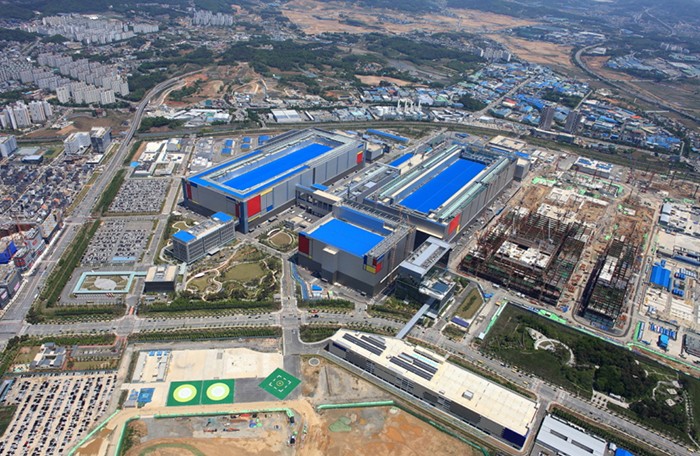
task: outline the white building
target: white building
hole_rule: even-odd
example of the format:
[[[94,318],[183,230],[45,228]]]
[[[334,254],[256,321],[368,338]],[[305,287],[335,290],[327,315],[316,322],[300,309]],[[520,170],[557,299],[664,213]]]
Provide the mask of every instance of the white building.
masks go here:
[[[64,141],[64,146],[66,155],[77,155],[82,154],[91,146],[91,142],[90,135],[86,132],[77,132],[70,134]]]
[[[4,136],[0,137],[0,156],[6,158],[10,156],[17,148],[17,144],[15,136],[9,135],[11,136]]]

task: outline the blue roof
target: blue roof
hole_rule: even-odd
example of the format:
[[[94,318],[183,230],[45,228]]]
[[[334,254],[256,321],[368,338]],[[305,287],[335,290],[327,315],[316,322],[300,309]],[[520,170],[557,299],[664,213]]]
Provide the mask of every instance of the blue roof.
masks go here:
[[[323,144],[314,143],[288,154],[281,156],[275,160],[253,169],[229,180],[222,184],[236,190],[242,191],[261,184],[289,170],[296,168],[305,163],[323,154],[332,149],[331,147]]]
[[[226,147],[222,149],[221,153],[224,154],[230,155],[232,153],[232,149],[230,147]]]
[[[223,212],[216,212],[218,213],[214,213],[211,217],[213,219],[219,220],[221,222],[225,223],[230,221],[234,218]]]
[[[229,139],[225,140],[225,146],[227,147],[231,147],[233,145],[234,141],[232,139]]]
[[[373,129],[369,129],[368,128],[367,133],[393,140],[397,142],[404,143],[404,144],[409,142],[409,139],[401,136],[396,135],[386,132],[379,130]]]
[[[402,200],[400,204],[406,207],[420,212],[427,213],[439,207],[465,185],[476,177],[480,172],[486,168],[484,164],[464,159],[458,159],[439,174],[434,177],[407,197]]]
[[[652,268],[650,279],[650,282],[655,285],[666,288],[670,288],[671,278],[671,271],[656,263]]]
[[[333,218],[307,235],[309,238],[320,241],[356,256],[361,257],[382,241],[384,237],[355,225]]]
[[[190,242],[196,239],[196,237],[187,231],[182,230],[177,232],[173,235],[173,238],[183,242],[186,243]]]
[[[242,141],[245,143],[250,143],[251,139],[250,137],[243,137]]]
[[[250,145],[248,144],[243,144],[241,147],[242,150],[246,150],[250,149]]]
[[[631,452],[627,450],[622,448],[618,448],[615,452],[615,456],[634,456]]]
[[[398,167],[409,160],[413,157],[413,153],[407,153],[389,163],[389,167],[390,166]]]
[[[312,188],[323,191],[327,191],[329,188],[328,186],[318,183],[316,183],[311,185]]]

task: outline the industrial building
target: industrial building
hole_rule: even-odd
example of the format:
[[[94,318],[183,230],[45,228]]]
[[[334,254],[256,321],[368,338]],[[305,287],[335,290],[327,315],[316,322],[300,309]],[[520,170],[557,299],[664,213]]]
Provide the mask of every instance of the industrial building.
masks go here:
[[[608,163],[590,159],[585,157],[579,157],[573,165],[572,168],[581,172],[605,179],[608,179],[612,173],[613,165]]]
[[[396,287],[396,298],[401,299],[407,299],[422,304],[428,304],[437,313],[454,293],[454,282],[449,282],[440,276],[447,266],[451,249],[451,245],[434,237],[430,237],[399,265],[397,272]]]
[[[144,293],[171,292],[175,291],[178,267],[169,265],[161,265],[157,266],[149,267],[144,282]]]
[[[297,183],[308,187],[314,184],[327,184],[364,165],[365,142],[342,135],[318,129],[307,129],[283,134],[271,139],[261,148],[189,177],[183,178],[183,190],[186,206],[208,212],[223,212],[235,215],[239,222],[238,229],[246,233],[259,223],[291,206],[295,200]]]
[[[314,223],[305,231],[299,232],[298,263],[331,283],[340,283],[372,296],[378,293],[390,283],[396,268],[412,251],[414,243],[415,229],[399,219],[376,213],[367,208],[350,203],[335,206],[332,213]]]
[[[507,185],[512,182],[516,165],[516,158],[512,155],[505,155],[484,150],[474,150],[462,144],[446,141],[422,153],[422,161],[396,178],[386,181],[385,177],[379,176],[387,183],[366,182],[365,187],[370,186],[364,201],[366,205],[407,221],[419,230],[416,238],[417,246],[431,236],[449,242],[495,199]]]
[[[0,308],[4,308],[17,293],[21,285],[21,276],[13,264],[0,265]]]
[[[536,420],[537,405],[534,401],[448,362],[446,358],[425,348],[416,346],[402,340],[340,329],[330,340],[326,348],[331,354],[367,372],[373,376],[409,394],[454,418],[480,430],[516,449],[522,449]]]
[[[629,282],[632,275],[634,262],[637,256],[637,247],[624,242],[624,239],[613,239],[609,244],[604,253],[598,257],[595,267],[590,275],[581,299],[581,306],[583,317],[592,322],[604,328],[612,328],[617,322],[623,311],[624,302],[629,286]]]
[[[586,433],[580,428],[556,417],[552,415],[546,415],[543,421],[536,439],[536,444],[561,456],[605,456],[608,454],[606,450],[607,442],[599,437]],[[536,454],[534,450],[532,454]]]
[[[581,256],[584,247],[590,235],[590,228],[576,221],[564,221],[536,212],[531,212],[524,208],[519,208],[510,211],[501,218],[500,223],[479,239],[477,246],[468,252],[461,264],[461,269],[470,274],[513,289],[541,302],[556,305]]]
[[[235,235],[235,219],[226,213],[218,212],[212,215],[210,219],[199,224],[187,230],[181,230],[174,234],[172,238],[172,253],[175,258],[181,261],[189,264],[217,251],[223,246],[232,241]]]

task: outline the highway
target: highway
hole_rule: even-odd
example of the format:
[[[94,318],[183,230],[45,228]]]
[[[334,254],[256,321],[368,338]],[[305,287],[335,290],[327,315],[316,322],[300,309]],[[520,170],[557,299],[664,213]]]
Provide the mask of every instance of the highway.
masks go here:
[[[0,319],[0,348],[4,349],[8,340],[16,335],[21,335],[26,331],[27,327],[24,320],[31,306],[56,264],[75,237],[81,224],[91,219],[90,215],[99,197],[121,167],[129,149],[131,140],[134,136],[140,124],[144,112],[151,99],[163,90],[175,84],[181,79],[198,72],[194,71],[162,82],[153,88],[138,105],[132,122],[123,139],[119,148],[109,163],[93,185],[92,189],[75,208],[72,214],[64,220],[65,227],[48,248],[42,259],[35,264],[33,271],[24,281],[21,291],[15,298]]]
[[[320,313],[313,315],[297,308],[295,284],[291,276],[289,261],[283,261],[283,273],[280,282],[281,310],[270,314],[251,315],[243,314],[202,317],[156,318],[127,315],[113,321],[103,321],[68,324],[49,324],[29,325],[24,322],[26,314],[60,258],[74,239],[81,224],[93,219],[91,213],[98,199],[123,164],[148,103],[162,91],[178,83],[180,79],[196,72],[191,72],[159,84],[147,94],[138,106],[131,124],[121,144],[101,175],[96,180],[91,190],[65,221],[65,227],[52,243],[25,282],[19,295],[0,319],[0,347],[4,348],[8,340],[15,335],[24,334],[41,337],[62,334],[111,332],[119,336],[127,336],[133,333],[179,329],[202,329],[237,326],[277,326],[282,328],[285,355],[318,354],[323,344],[306,344],[299,340],[300,325],[311,324],[365,325],[397,332],[403,326],[402,322],[372,316],[366,313],[366,303],[355,297],[357,307],[349,313]],[[559,388],[505,366],[498,361],[485,356],[471,345],[471,339],[481,331],[475,326],[468,337],[458,342],[446,338],[440,331],[446,322],[441,321],[432,328],[415,327],[409,335],[482,367],[537,394],[540,407],[539,416],[540,420],[549,405],[556,403],[628,435],[633,439],[646,442],[667,454],[682,455],[691,454],[686,447],[596,406]],[[178,189],[175,184],[171,189],[162,213],[159,217],[158,235],[164,230],[168,212],[176,198]],[[251,234],[241,236],[272,255],[281,255],[258,243]],[[394,122],[376,122],[370,126],[399,125]],[[150,260],[158,253],[153,246],[145,259]],[[154,246],[158,244],[159,236],[154,236]]]

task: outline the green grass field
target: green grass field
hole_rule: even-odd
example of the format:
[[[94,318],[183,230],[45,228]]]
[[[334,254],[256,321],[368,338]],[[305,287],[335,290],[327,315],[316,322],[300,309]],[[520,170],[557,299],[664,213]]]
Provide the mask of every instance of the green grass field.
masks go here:
[[[260,263],[244,263],[235,265],[224,272],[223,281],[234,280],[241,282],[247,282],[253,280],[262,278],[264,276],[265,272]]]
[[[274,371],[265,379],[259,385],[262,389],[271,394],[280,400],[284,400],[302,381],[281,369],[278,368]]]

